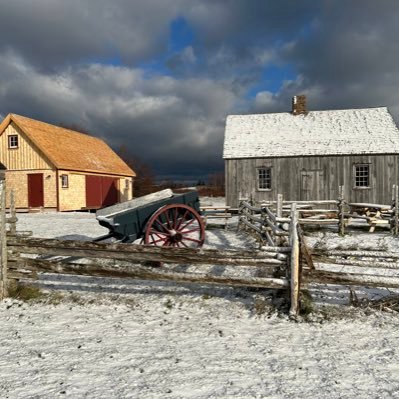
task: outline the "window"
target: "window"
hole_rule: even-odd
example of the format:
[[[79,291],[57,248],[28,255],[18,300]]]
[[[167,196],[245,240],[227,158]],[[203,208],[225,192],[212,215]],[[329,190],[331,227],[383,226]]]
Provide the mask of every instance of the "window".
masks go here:
[[[125,189],[128,190],[130,186],[130,181],[127,179],[125,179]]]
[[[359,187],[360,188],[365,187],[369,187],[370,185],[370,165],[366,164],[359,164],[355,165],[355,187]]]
[[[9,135],[8,138],[8,148],[12,149],[17,148],[18,148],[18,136],[16,135]]]
[[[267,168],[259,168],[258,171],[258,189],[261,190],[270,190],[271,188],[271,168],[269,167]]]
[[[63,174],[62,176],[61,174],[61,184],[62,188],[68,188],[69,184],[68,179],[68,175]]]

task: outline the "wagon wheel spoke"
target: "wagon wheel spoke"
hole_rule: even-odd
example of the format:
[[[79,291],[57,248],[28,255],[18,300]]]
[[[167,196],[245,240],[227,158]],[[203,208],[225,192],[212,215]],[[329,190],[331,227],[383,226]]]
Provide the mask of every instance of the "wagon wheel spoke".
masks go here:
[[[176,230],[179,229],[184,220],[187,220],[185,219],[189,212],[189,210],[186,210],[179,222],[180,223],[176,226]]]
[[[156,219],[155,222],[156,223],[163,229],[168,233],[168,230],[163,224],[160,220]]]
[[[178,209],[176,208],[174,208],[174,213],[173,224],[173,228],[176,229],[177,221],[178,213]]]
[[[166,219],[166,223],[169,229],[170,230],[174,229],[173,228],[171,224],[171,213],[169,209],[168,213],[167,211],[165,215]]]
[[[164,237],[168,237],[169,235],[169,233],[162,232],[160,231],[152,230],[151,229],[150,234],[153,234],[159,237],[164,236]]]
[[[185,229],[197,220],[193,219],[191,220],[186,224],[179,229],[180,231],[184,231],[184,229]]]
[[[154,238],[152,238],[152,244],[155,244],[159,242],[166,242],[168,241],[167,238],[163,239],[165,238],[161,238],[157,240],[154,240]]]
[[[200,231],[200,228],[198,227],[191,230],[187,230],[189,231],[186,230],[181,232],[184,234],[192,233],[193,232]]]

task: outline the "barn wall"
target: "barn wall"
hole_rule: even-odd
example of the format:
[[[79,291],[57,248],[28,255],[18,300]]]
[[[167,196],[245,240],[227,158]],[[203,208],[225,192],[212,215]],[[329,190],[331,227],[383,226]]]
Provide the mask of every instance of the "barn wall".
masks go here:
[[[11,123],[0,137],[0,152],[1,162],[6,166],[8,170],[23,170],[46,169],[52,169],[52,165],[48,162],[42,152],[36,148],[24,134],[20,130],[14,123]],[[8,149],[8,135],[18,135],[18,148],[14,149]]]
[[[59,188],[59,211],[65,211],[80,210],[87,207],[86,200],[86,174],[81,172],[68,171],[58,170]],[[109,175],[100,175],[103,176],[115,177],[118,181],[117,188],[118,188],[119,202],[121,202],[132,199],[132,178],[128,177],[121,177]],[[67,174],[69,183],[68,188],[62,188],[61,181],[61,175]],[[127,179],[129,182],[127,189],[125,182]]]
[[[59,210],[63,211],[79,210],[86,207],[85,184],[85,174],[67,171],[58,170],[59,204]],[[63,188],[61,182],[61,175],[65,175],[64,174],[68,176],[68,188]]]
[[[14,195],[16,207],[20,210],[28,210],[28,174],[33,173],[43,173],[44,208],[52,209],[56,209],[57,205],[56,194],[56,173],[54,170],[42,169],[26,171],[14,171],[6,170],[6,190],[7,194],[6,203],[8,208],[11,190],[14,190]]]
[[[133,178],[129,177],[123,177],[119,179],[119,183],[120,201],[121,202],[127,201],[133,198]]]
[[[275,200],[278,193],[283,194],[285,200],[328,199],[337,199],[339,185],[344,185],[345,193],[345,198],[352,202],[367,202],[387,204],[391,203],[391,192],[393,184],[399,184],[398,177],[399,155],[356,155],[352,156],[295,157],[275,158],[234,159],[225,161],[226,183],[226,201],[229,206],[238,206],[239,196],[248,197],[252,196],[258,201]],[[370,188],[354,188],[353,168],[355,163],[361,163],[370,164]],[[257,168],[262,166],[271,167],[272,171],[272,190],[263,191],[257,189]],[[308,185],[309,180],[315,184]]]

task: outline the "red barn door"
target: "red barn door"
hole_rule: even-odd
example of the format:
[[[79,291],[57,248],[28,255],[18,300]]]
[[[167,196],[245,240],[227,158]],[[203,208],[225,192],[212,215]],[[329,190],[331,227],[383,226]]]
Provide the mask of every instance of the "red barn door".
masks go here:
[[[91,175],[86,175],[86,207],[95,209],[114,204],[118,202],[118,198],[117,179],[110,177]]]
[[[44,201],[43,178],[43,173],[38,173],[34,174],[28,174],[28,207],[40,207],[44,206]]]
[[[118,202],[118,200],[117,179],[115,179],[111,177],[102,177],[102,206],[107,206],[112,205]]]
[[[100,208],[102,204],[102,197],[101,180],[101,176],[90,175],[86,175],[86,208]]]

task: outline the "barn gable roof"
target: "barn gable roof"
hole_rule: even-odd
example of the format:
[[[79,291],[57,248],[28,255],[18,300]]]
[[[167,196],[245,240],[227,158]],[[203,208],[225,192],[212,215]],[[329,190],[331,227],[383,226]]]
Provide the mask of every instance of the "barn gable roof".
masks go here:
[[[101,139],[71,130],[46,123],[15,114],[9,114],[0,125],[0,136],[4,132],[7,126],[13,121],[21,130],[33,143],[49,160],[57,169],[72,170],[77,171],[108,174],[124,176],[135,176],[134,171]]]
[[[375,108],[323,111],[312,111],[304,115],[294,115],[290,113],[279,113],[248,115],[231,115],[227,117],[225,133],[223,159],[304,156],[340,155],[361,154],[394,154],[399,153],[399,131],[391,115],[386,107]]]

